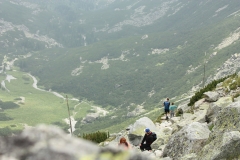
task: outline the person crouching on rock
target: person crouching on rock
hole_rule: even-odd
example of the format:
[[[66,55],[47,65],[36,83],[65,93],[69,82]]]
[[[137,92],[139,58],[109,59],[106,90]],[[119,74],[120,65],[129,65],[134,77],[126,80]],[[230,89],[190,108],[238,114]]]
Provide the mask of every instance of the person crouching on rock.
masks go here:
[[[119,147],[123,147],[125,149],[130,149],[131,148],[130,144],[126,141],[126,138],[122,137],[120,140],[119,145],[118,143]]]
[[[152,133],[149,128],[146,128],[145,130],[145,134],[140,145],[140,149],[141,151],[148,150],[148,151],[152,150],[151,145],[152,144],[154,140],[153,139]]]

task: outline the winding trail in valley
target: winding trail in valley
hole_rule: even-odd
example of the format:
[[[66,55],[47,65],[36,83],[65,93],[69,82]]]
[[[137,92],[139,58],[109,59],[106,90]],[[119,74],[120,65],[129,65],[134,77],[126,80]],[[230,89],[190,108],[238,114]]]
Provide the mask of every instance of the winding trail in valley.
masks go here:
[[[35,77],[29,73],[27,75],[31,77],[33,80],[34,81],[32,85],[34,89],[35,88],[37,90],[45,92],[48,92],[54,94],[56,96],[65,100],[66,98],[60,94],[56,92],[52,91],[48,91],[40,88],[38,88],[37,84],[38,82],[36,78],[37,77]],[[72,131],[75,131],[75,126],[77,122],[74,118],[73,116],[70,116],[72,127]],[[70,124],[70,122],[69,118],[65,118],[64,120],[63,118],[64,122],[66,122],[68,124]],[[68,99],[74,101],[80,101],[76,98],[70,98],[72,99]],[[70,127],[68,130],[70,134]],[[78,105],[81,103],[77,104]]]
[[[5,82],[9,82],[10,84],[10,81],[16,79],[16,78],[11,75],[9,75],[5,72],[11,69],[14,65],[14,62],[19,59],[16,58],[13,60],[9,62],[7,59],[7,56],[4,56],[4,59],[1,66],[2,70],[0,70],[0,73],[4,73],[6,76],[6,78],[0,82],[2,89],[3,87],[6,91],[10,92],[11,91],[7,89]],[[105,110],[100,107],[96,106],[92,106],[90,103],[83,101],[79,102],[80,101],[76,98],[71,98],[67,100],[74,101],[78,102],[74,107],[74,109],[79,105],[82,103],[86,103],[94,109],[98,117],[99,116],[106,116],[109,112]],[[62,95],[56,92],[49,90],[49,91],[42,89],[37,86],[38,82],[37,78],[30,74],[31,73],[27,73],[25,74],[33,79],[33,82],[32,87],[37,90],[44,92],[47,92],[53,94],[58,97],[64,99],[62,100],[66,100],[66,98]],[[77,113],[78,112],[73,111],[72,115],[69,117],[62,120],[69,125],[71,120],[72,127],[72,131],[75,131],[75,126],[77,122],[74,118],[74,117]],[[22,101],[24,102],[25,98],[26,97],[21,97]],[[3,70],[4,66],[4,64],[6,64],[5,68],[7,69],[5,71]],[[32,127],[25,124],[23,125],[26,127]],[[70,126],[68,130],[70,134],[70,130],[71,132]],[[86,116],[88,116],[87,114]]]
[[[65,97],[58,93],[53,91],[49,91],[39,88],[38,88],[37,84],[38,82],[36,78],[32,75],[28,73],[27,75],[31,77],[33,80],[34,81],[32,85],[34,88],[40,91],[48,92],[53,94],[58,97],[63,99],[67,99]],[[79,101],[78,99],[74,98],[68,100]]]

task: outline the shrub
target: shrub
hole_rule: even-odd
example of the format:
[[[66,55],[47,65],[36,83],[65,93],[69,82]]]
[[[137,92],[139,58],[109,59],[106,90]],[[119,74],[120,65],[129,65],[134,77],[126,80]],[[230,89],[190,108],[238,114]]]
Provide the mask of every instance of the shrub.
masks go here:
[[[222,82],[228,78],[232,76],[236,76],[236,74],[232,74],[234,75],[227,76],[223,78],[216,80],[214,80],[206,86],[199,91],[195,93],[195,95],[190,99],[190,103],[187,105],[190,106],[194,105],[194,103],[202,98],[203,98],[203,94],[208,91],[211,91],[216,88],[216,85],[221,82]]]
[[[88,134],[84,134],[84,132],[82,138],[89,140],[96,143],[100,143],[104,141],[109,138],[109,132],[98,132],[100,131],[97,132]]]
[[[14,134],[17,134],[21,132],[21,130],[12,130],[8,125],[7,127],[1,128],[0,129],[0,136],[10,136]]]
[[[238,87],[240,87],[240,77],[238,77],[236,81]]]
[[[12,109],[20,107],[18,106],[20,105],[18,105],[13,102],[8,101],[10,102],[2,102],[1,100],[0,104],[0,108],[4,109],[2,110],[8,109]]]
[[[8,127],[3,127],[5,128],[0,128],[0,135],[3,136],[8,136],[12,134],[12,130]]]
[[[214,124],[212,124],[208,127],[211,132],[214,126]]]
[[[0,121],[7,121],[12,120],[12,118],[7,116],[5,113],[0,113]]]
[[[237,93],[232,96],[232,100],[234,103],[234,99],[240,96],[240,92]]]
[[[21,97],[13,99],[17,101],[18,101],[23,99],[19,98]]]
[[[28,76],[24,75],[23,74],[22,79],[26,81],[30,81],[30,78]]]
[[[237,83],[238,82],[233,82],[235,83],[230,84],[229,88],[231,89],[229,90],[236,90],[238,86]]]
[[[161,123],[161,116],[157,117],[157,119],[155,120],[156,121],[154,122]]]

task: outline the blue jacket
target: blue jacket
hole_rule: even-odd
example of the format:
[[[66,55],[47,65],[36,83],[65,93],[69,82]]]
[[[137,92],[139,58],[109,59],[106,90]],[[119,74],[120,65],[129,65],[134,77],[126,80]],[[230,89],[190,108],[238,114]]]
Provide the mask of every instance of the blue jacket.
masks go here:
[[[164,109],[169,109],[170,103],[169,101],[166,101],[162,104],[164,104]]]

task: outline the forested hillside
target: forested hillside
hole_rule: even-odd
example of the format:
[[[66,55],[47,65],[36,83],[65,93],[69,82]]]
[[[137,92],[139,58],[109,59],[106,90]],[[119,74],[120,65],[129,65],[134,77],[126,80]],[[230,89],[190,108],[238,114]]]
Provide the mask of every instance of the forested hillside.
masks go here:
[[[85,99],[109,110],[116,108],[121,110],[117,113],[125,115],[139,105],[143,106],[146,111],[159,107],[163,98],[179,96],[188,91],[195,86],[203,87],[204,69],[205,64],[205,77],[212,75],[221,65],[235,53],[239,53],[240,21],[240,6],[237,0],[222,1],[206,0],[197,1],[181,0],[153,0],[149,1],[141,0],[90,0],[60,0],[42,1],[26,0],[0,0],[0,55],[2,59],[6,54],[9,60],[17,58],[15,64],[24,72],[30,73],[39,79],[38,85],[47,90],[51,90],[63,93],[68,93],[81,100]],[[111,113],[108,118],[112,117],[115,113]],[[126,111],[126,107],[131,109]],[[123,117],[122,121],[127,121]],[[79,119],[77,123],[81,124]]]

